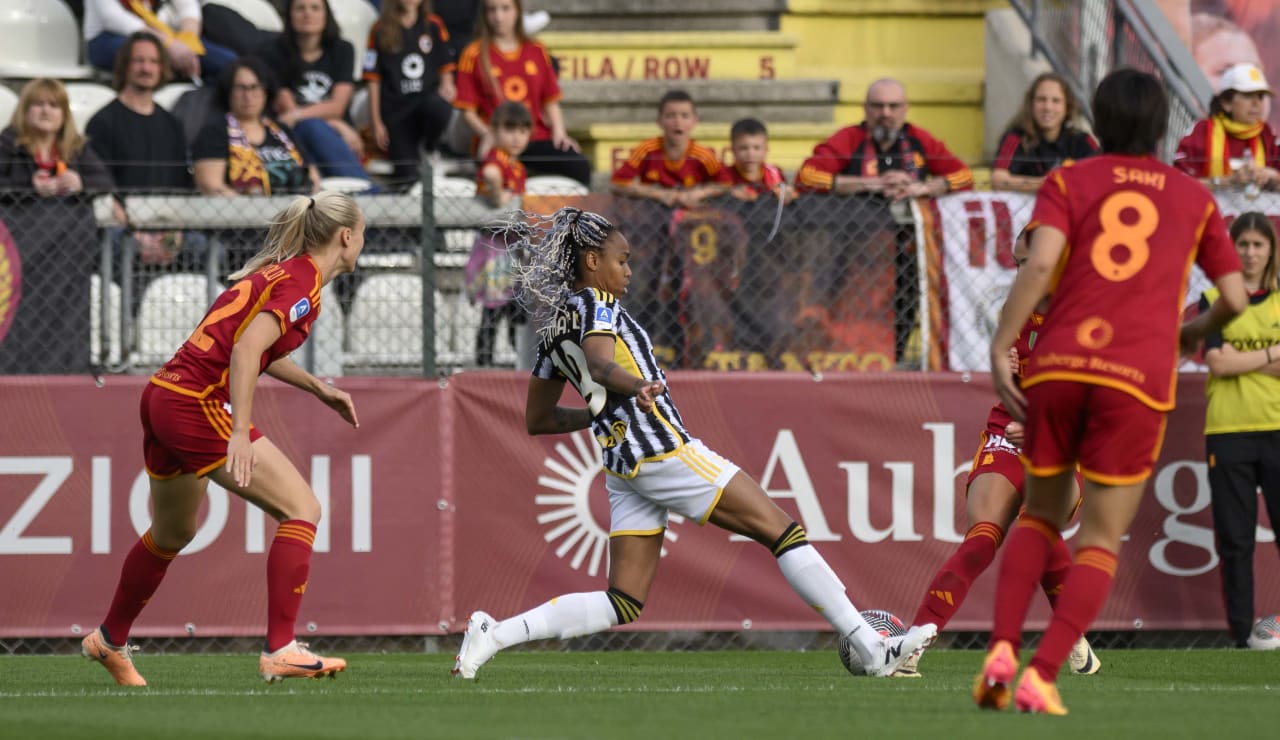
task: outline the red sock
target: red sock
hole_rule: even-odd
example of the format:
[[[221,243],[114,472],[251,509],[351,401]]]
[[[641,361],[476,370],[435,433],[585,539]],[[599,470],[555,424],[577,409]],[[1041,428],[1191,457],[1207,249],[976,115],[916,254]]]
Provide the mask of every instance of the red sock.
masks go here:
[[[911,624],[918,625],[934,622],[940,631],[949,621],[962,604],[974,580],[989,567],[1003,538],[1003,530],[992,522],[979,522],[968,531],[962,544],[935,574]]]
[[[125,558],[120,577],[109,611],[101,626],[107,641],[116,646],[123,646],[127,641],[133,623],[161,583],[170,564],[179,552],[163,550],[157,547],[149,528],[131,549]]]
[[[268,611],[267,652],[273,652],[286,645],[294,639],[294,629],[301,601],[307,586],[310,559],[316,530],[315,525],[302,520],[289,520],[281,523],[272,542],[267,560]]]
[[[1117,566],[1117,555],[1102,548],[1087,547],[1078,552],[1054,611],[1052,619],[1030,664],[1044,680],[1053,682],[1075,643],[1092,623],[1108,596]]]
[[[1057,601],[1072,565],[1070,550],[1063,539],[1059,538],[1051,551],[1048,564],[1040,582],[1043,590],[1052,608],[1056,608]]]
[[[1017,649],[1021,642],[1021,632],[1034,590],[1039,583],[1048,563],[1052,549],[1061,538],[1057,528],[1047,521],[1024,513],[1015,522],[1006,543],[997,585],[993,626],[991,640],[993,644],[1000,640],[1008,641]]]

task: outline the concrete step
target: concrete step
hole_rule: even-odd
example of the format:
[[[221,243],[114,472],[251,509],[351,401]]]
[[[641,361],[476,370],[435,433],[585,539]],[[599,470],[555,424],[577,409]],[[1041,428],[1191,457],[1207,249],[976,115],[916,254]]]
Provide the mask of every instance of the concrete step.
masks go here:
[[[642,124],[596,124],[578,133],[597,172],[611,172],[624,161],[634,147],[643,141],[661,134],[655,123]],[[809,155],[816,144],[830,136],[837,129],[830,123],[768,123],[770,147],[768,161],[780,167],[791,177]],[[731,161],[729,134],[730,123],[701,123],[694,132],[694,138],[700,143],[713,149],[722,162]]]
[[[788,0],[530,0],[525,5],[526,10],[547,10],[552,16],[549,31],[677,31],[704,30],[757,31],[777,30],[780,16],[786,9]]]
[[[613,81],[711,79],[784,79],[796,77],[795,51],[798,38],[776,32],[747,32],[672,31],[668,32],[546,32],[538,38],[559,59],[561,80],[609,80]]]
[[[707,123],[719,122],[728,123],[745,116],[754,116],[768,123],[803,123],[831,121],[838,98],[838,84],[831,80],[685,80],[677,82],[637,80],[622,84],[605,81],[567,81],[562,84],[564,96],[562,102],[567,128],[574,131],[583,131],[598,123],[640,123],[653,126],[657,116],[657,102],[665,92],[676,87],[688,91],[696,102],[700,120]]]

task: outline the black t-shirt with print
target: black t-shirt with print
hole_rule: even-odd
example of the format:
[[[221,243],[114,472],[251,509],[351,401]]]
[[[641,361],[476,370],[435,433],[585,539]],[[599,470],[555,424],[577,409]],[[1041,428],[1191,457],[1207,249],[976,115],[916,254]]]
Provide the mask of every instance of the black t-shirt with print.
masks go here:
[[[371,45],[364,61],[364,80],[380,84],[382,117],[384,121],[396,121],[421,106],[426,96],[435,93],[439,85],[441,69],[453,63],[453,52],[443,40],[445,33],[435,17],[421,18],[410,28],[402,28],[400,51],[388,52]],[[370,39],[376,44],[377,30],[376,24]]]
[[[329,99],[336,84],[353,82],[354,62],[354,48],[348,41],[339,39],[314,61],[300,60],[297,69],[290,65],[288,51],[280,40],[274,40],[259,49],[258,56],[280,77],[279,82],[291,91],[296,104],[300,106],[312,105]]]
[[[303,163],[299,164],[293,159],[288,145],[275,134],[270,127],[266,127],[264,141],[254,147],[268,175],[272,193],[297,192],[308,192],[310,188],[306,158],[302,155]],[[213,159],[228,160],[230,155],[228,128],[224,118],[216,118],[206,125],[197,137],[192,148],[192,159],[196,161]],[[282,124],[277,123],[284,134],[293,140],[292,131]],[[230,184],[230,168],[228,167],[226,182]]]

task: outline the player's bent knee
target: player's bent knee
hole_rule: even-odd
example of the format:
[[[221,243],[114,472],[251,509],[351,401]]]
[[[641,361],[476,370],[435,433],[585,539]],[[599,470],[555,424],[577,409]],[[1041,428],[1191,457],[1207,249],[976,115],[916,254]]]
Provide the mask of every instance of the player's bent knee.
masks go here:
[[[606,593],[614,610],[618,625],[629,624],[638,618],[643,607],[643,603],[622,591],[611,587]]]

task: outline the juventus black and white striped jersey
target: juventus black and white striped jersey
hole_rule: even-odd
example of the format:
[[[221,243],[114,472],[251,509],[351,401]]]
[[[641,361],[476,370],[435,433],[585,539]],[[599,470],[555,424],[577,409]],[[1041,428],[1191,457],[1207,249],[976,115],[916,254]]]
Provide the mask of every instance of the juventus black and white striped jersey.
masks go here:
[[[641,462],[668,457],[691,440],[668,392],[664,391],[655,401],[653,412],[641,413],[634,397],[610,392],[590,378],[582,344],[592,333],[615,336],[615,362],[627,371],[646,380],[666,382],[665,375],[655,359],[650,338],[644,330],[626,311],[612,294],[589,287],[571,296],[558,314],[551,336],[540,343],[533,371],[533,376],[547,380],[566,380],[573,384],[588,405],[593,417],[592,429],[603,450],[604,466],[612,473],[627,478],[634,477]]]

